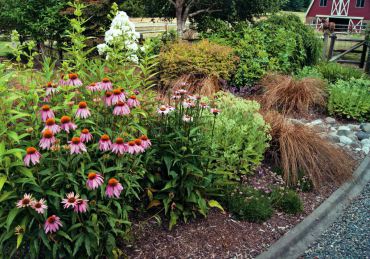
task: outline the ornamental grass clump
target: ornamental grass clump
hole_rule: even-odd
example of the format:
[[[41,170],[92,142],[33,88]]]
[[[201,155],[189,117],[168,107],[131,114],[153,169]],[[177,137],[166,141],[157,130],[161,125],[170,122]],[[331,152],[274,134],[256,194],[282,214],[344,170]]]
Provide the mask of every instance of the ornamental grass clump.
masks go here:
[[[324,81],[316,78],[311,78],[295,79],[289,76],[274,74],[270,74],[262,79],[261,83],[265,89],[265,90],[261,98],[261,102],[264,109],[269,110],[274,109],[279,111],[284,114],[304,116],[314,109],[323,109],[326,104],[326,94],[325,89],[326,85]]]
[[[341,184],[351,177],[354,167],[354,160],[345,152],[332,144],[327,140],[322,138],[309,128],[303,125],[293,124],[287,120],[284,116],[275,111],[269,111],[264,114],[264,118],[271,128],[270,132],[272,139],[269,151],[268,152],[272,159],[272,162],[277,164],[283,171],[283,177],[286,183],[290,186],[294,186],[298,183],[300,172],[309,177],[316,189],[320,191],[319,187],[324,184]]]

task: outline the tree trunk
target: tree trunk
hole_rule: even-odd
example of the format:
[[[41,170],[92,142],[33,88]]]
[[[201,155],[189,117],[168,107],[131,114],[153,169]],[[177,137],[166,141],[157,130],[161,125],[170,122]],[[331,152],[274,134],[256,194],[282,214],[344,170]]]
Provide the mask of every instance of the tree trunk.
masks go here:
[[[177,35],[179,39],[182,39],[183,37],[183,28],[184,30],[183,23],[183,6],[180,6],[180,4],[177,4],[176,9],[176,16],[177,22],[176,20],[177,26]]]

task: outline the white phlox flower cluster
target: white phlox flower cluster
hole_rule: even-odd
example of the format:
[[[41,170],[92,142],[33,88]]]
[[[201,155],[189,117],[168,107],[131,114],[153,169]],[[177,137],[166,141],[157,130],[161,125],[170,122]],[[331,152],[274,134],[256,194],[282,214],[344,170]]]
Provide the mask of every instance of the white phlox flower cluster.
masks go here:
[[[138,43],[138,39],[141,35],[135,31],[135,25],[130,21],[128,15],[123,11],[119,11],[112,21],[109,30],[105,32],[105,43],[99,44],[97,47],[100,56],[106,54],[106,58],[109,59],[112,57],[121,57],[125,58],[130,61],[137,63],[138,59],[137,52],[139,48]]]

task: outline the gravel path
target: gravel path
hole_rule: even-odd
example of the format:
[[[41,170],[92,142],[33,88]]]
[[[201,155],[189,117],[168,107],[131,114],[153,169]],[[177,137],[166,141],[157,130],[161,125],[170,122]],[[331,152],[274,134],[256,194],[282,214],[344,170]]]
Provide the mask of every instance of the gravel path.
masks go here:
[[[305,253],[302,257],[307,258],[370,258],[370,183],[368,183],[360,195],[346,208],[344,212],[321,236]]]

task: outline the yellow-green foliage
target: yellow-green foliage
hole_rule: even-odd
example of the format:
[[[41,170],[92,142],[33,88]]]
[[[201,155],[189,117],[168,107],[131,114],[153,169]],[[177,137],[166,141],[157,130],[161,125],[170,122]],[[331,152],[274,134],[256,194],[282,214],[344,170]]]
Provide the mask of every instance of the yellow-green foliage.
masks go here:
[[[233,49],[229,47],[211,43],[207,40],[203,40],[198,43],[194,43],[180,42],[172,44],[169,47],[162,50],[159,56],[161,68],[161,80],[165,85],[169,85],[172,81],[177,79],[181,76],[187,74],[191,74],[203,77],[214,76],[225,79],[229,79],[234,70],[235,70],[238,58],[233,55]]]

